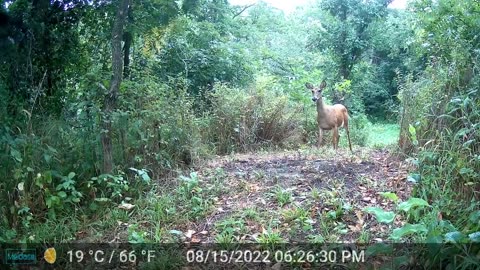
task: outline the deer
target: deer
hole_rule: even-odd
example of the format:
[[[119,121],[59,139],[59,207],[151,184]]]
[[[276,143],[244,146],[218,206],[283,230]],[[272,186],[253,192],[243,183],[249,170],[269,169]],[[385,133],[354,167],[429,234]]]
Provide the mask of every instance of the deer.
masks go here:
[[[312,94],[312,101],[316,103],[317,115],[317,122],[319,131],[318,138],[318,147],[320,147],[322,141],[323,135],[324,130],[333,130],[333,146],[336,151],[338,148],[339,136],[338,132],[338,128],[343,126],[346,131],[348,139],[350,151],[353,153],[349,134],[348,119],[349,117],[348,112],[345,106],[341,104],[327,105],[323,102],[322,92],[327,85],[324,79],[318,87],[314,87],[310,82],[305,84],[306,88],[311,90]]]

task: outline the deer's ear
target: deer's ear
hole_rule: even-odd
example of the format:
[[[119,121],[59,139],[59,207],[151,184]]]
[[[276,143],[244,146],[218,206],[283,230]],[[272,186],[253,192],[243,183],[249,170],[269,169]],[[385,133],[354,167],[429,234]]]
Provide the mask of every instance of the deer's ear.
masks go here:
[[[323,80],[320,85],[319,88],[322,89],[326,87],[326,82],[327,81]]]
[[[311,83],[307,82],[306,84],[305,82],[305,87],[308,89],[313,89],[313,85]]]

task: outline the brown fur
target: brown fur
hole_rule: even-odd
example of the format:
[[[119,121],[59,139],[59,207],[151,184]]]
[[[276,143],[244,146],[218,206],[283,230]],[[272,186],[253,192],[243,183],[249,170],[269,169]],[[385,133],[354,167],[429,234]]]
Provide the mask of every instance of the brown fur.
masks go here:
[[[352,151],[351,143],[349,134],[348,119],[349,117],[348,112],[345,106],[341,104],[329,105],[324,104],[322,96],[322,91],[326,86],[326,82],[322,80],[322,82],[318,88],[313,87],[313,85],[309,83],[306,83],[306,87],[311,90],[313,95],[312,100],[316,102],[317,108],[317,120],[319,131],[318,142],[318,146],[320,146],[322,141],[323,134],[323,130],[333,130],[333,146],[335,150],[338,149],[339,136],[338,132],[338,128],[343,126],[346,130],[347,135],[349,144],[350,151]]]

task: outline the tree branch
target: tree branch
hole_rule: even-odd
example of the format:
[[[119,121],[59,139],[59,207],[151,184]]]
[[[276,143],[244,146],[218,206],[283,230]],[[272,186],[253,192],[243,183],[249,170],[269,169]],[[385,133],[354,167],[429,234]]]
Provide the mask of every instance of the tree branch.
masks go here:
[[[97,86],[101,89],[106,93],[108,92],[108,90],[102,83],[98,82],[97,81]]]
[[[248,5],[243,7],[240,12],[237,13],[231,18],[234,19],[238,16],[242,14],[245,10],[255,5],[255,3]]]

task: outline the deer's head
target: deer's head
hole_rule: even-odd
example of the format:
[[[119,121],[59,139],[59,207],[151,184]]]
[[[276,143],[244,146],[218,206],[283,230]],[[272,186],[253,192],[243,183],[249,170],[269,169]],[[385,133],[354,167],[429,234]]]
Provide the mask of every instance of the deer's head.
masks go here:
[[[316,102],[322,98],[322,92],[325,87],[326,87],[326,83],[324,79],[318,87],[314,87],[312,84],[307,82],[305,85],[307,89],[310,89],[312,93],[312,101]]]

